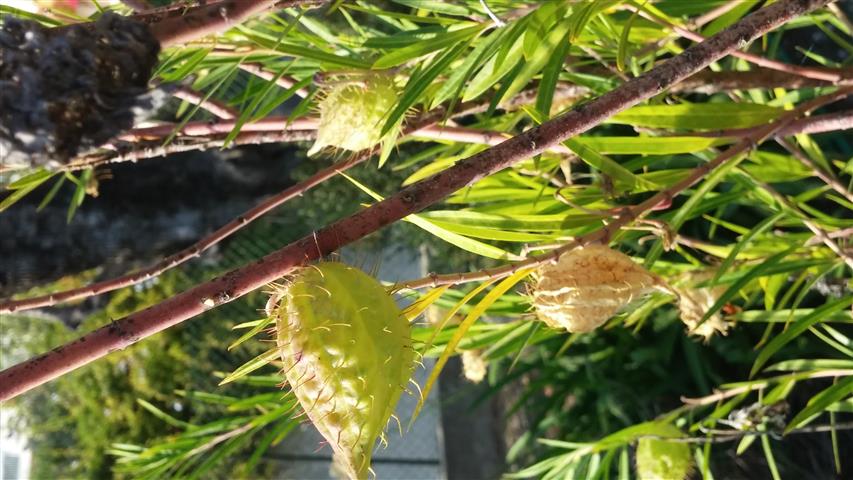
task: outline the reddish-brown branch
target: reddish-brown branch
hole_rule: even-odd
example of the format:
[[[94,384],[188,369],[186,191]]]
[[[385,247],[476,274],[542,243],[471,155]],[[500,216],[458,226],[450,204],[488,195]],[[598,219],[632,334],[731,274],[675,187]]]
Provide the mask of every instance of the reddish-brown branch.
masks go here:
[[[323,4],[328,0],[217,0],[211,1],[201,0],[192,5],[182,4],[172,5],[134,14],[129,17],[141,22],[147,24],[151,32],[163,48],[180,45],[203,37],[223,32],[259,14],[275,9]],[[87,23],[77,23],[75,19],[68,18],[68,24],[87,25]]]
[[[162,22],[167,19],[191,14],[201,8],[205,8],[223,4],[226,0],[193,0],[191,1],[176,1],[168,5],[147,10],[133,14],[132,17],[136,20],[150,25]],[[287,8],[297,6],[303,6],[320,5],[325,3],[329,0],[277,0],[275,7],[280,8]]]
[[[317,2],[308,2],[296,0],[288,2],[284,2],[277,0],[224,0],[208,5],[202,5],[188,10],[180,15],[167,16],[149,25],[150,30],[159,41],[163,48],[182,44],[203,37],[223,32],[245,21],[254,16],[274,8]]]
[[[799,120],[788,127],[801,133],[814,134],[832,131],[836,131],[853,129],[853,110],[849,110],[831,114],[827,114]],[[786,132],[783,136],[789,136]],[[799,128],[801,123],[803,128]]]
[[[221,119],[228,120],[232,120],[239,117],[239,112],[226,104],[210,98],[205,99],[205,95],[188,87],[179,86],[171,93],[174,97],[196,105]]]
[[[733,9],[741,3],[740,0],[731,0],[723,4],[692,20],[691,21],[691,28],[700,28],[718,18]]]
[[[176,143],[164,146],[160,144],[166,133],[162,137],[152,140],[152,144],[135,144],[131,150],[114,151],[110,153],[101,153],[79,158],[62,169],[70,171],[79,170],[101,165],[159,157],[174,153],[223,147],[225,144],[224,135],[211,133],[211,135],[221,137],[202,141],[192,137],[178,139],[186,143]],[[316,130],[285,130],[277,131],[273,126],[279,123],[284,127],[288,120],[283,117],[270,117],[255,130],[254,124],[245,125],[241,133],[229,144],[232,146],[313,140],[316,136]],[[411,133],[410,136],[439,141],[445,140],[467,143],[478,143],[494,146],[509,138],[504,133],[459,127],[446,127],[431,125]],[[789,136],[795,133],[809,134],[833,131],[841,131],[853,128],[853,110],[836,113],[820,115],[799,119],[783,129],[779,136]],[[740,138],[751,135],[763,127],[760,126],[735,129],[721,130],[706,132],[692,132],[687,135],[697,137],[717,137]],[[548,150],[564,154],[571,153],[564,147],[558,144]],[[194,128],[204,131],[210,123],[199,122]],[[158,131],[166,132],[168,126],[158,126]],[[311,126],[308,118],[304,126]],[[138,137],[127,137],[139,141]],[[685,135],[681,133],[671,135]]]
[[[241,63],[239,67],[240,69],[252,74],[267,81],[275,81],[278,86],[285,89],[289,89],[298,83],[298,80],[292,77],[285,75],[279,76],[271,72],[266,70],[262,64],[254,63]],[[310,93],[308,89],[304,88],[300,88],[295,91],[295,94],[305,99]]]
[[[109,152],[79,158],[73,162],[61,167],[61,171],[77,171],[99,166],[129,161],[134,162],[139,160],[166,156],[171,154],[225,147],[226,143],[225,135],[220,138],[209,140],[199,138],[192,139],[192,141],[163,145],[161,140],[134,145],[132,149],[116,148]],[[286,142],[310,141],[316,138],[316,130],[287,130],[285,131],[269,131],[247,132],[238,134],[227,146],[253,145]]]
[[[121,0],[121,2],[127,6],[135,11],[140,12],[145,11],[151,9],[151,5],[149,4],[147,0]]]
[[[697,93],[710,94],[734,90],[786,88],[786,89],[853,84],[853,69],[850,68],[831,70],[842,78],[837,82],[831,82],[823,80],[805,77],[792,73],[762,68],[749,71],[725,71],[719,72],[704,70],[682,82],[671,91],[675,93]]]
[[[114,278],[97,282],[87,286],[32,298],[0,303],[0,313],[7,313],[45,307],[98,295],[143,282],[200,255],[213,246],[273,209],[313,188],[341,172],[361,163],[369,158],[373,152],[367,150],[355,154],[349,159],[335,164],[320,171],[308,179],[281,192],[265,200],[194,244],[148,268]],[[446,112],[444,108],[438,108],[408,122],[403,133],[408,134],[440,121]],[[283,133],[260,131],[240,134],[234,142],[252,143],[262,143],[266,136],[281,137]],[[170,153],[198,148],[198,145],[171,145],[159,148],[171,149]],[[479,109],[482,105],[470,102],[460,105],[460,113]],[[217,140],[214,145],[209,141],[201,144],[210,147],[220,146],[225,140]],[[286,134],[307,133],[313,139],[313,132],[286,132]],[[180,147],[192,147],[181,150]]]
[[[135,143],[131,150],[111,148],[113,152],[92,154],[76,159],[62,169],[72,171],[99,165],[159,157],[173,153],[220,147],[225,145],[223,134],[228,133],[236,126],[236,122],[194,121],[184,125],[174,143],[166,146],[156,143],[174,133],[175,123],[132,129],[118,139]],[[669,89],[674,93],[714,93],[728,90],[758,88],[800,88],[814,86],[830,86],[828,82],[765,69],[751,71],[715,72],[703,70]],[[286,117],[270,117],[241,126],[241,133],[229,144],[233,146],[252,144],[311,140],[318,123],[318,119],[308,117],[292,121]],[[422,137],[437,140],[448,140],[495,145],[505,139],[505,134],[453,127],[429,126],[416,134]],[[836,114],[798,120],[809,125],[794,125],[787,127],[802,133],[816,133],[849,128],[852,117]],[[559,84],[554,99],[575,99],[589,93],[588,89],[579,85]],[[758,127],[691,133],[692,136],[715,137],[738,137],[748,135]],[[531,103],[535,100],[537,89],[533,88],[520,93],[505,105],[508,109]],[[230,107],[208,100],[201,105],[227,121],[226,115],[232,114]],[[853,70],[839,70],[845,79],[840,85],[853,84]],[[185,99],[195,103],[204,97],[191,89]],[[557,153],[567,153],[563,147],[559,146],[553,148]],[[270,80],[275,77],[269,72],[264,72],[263,78]]]
[[[148,127],[134,128],[119,136],[120,140],[131,142],[145,140],[160,139],[175,134],[193,137],[202,137],[220,134],[229,134],[236,125],[236,121],[194,121],[187,123],[176,132],[176,125],[171,123]],[[318,119],[311,117],[304,117],[296,119],[289,119],[285,117],[269,117],[250,123],[244,124],[241,128],[240,132],[271,132],[316,130],[318,125]]]
[[[342,219],[252,263],[181,293],[158,304],[102,327],[70,343],[0,372],[0,400],[6,400],[102,357],[204,312],[208,309],[231,301],[286,275],[298,266],[326,255],[406,216],[424,209],[454,192],[526,158],[536,155],[568,138],[586,131],[611,116],[659,93],[737,48],[795,17],[826,4],[829,0],[781,0],[746,17],[723,31],[608,93],[485,151],[471,157],[438,174],[402,189],[396,194],[357,213]]]
[[[727,149],[709,162],[694,169],[682,180],[656,194],[639,204],[620,209],[615,218],[600,229],[579,237],[556,248],[545,254],[534,256],[519,262],[473,272],[446,274],[433,274],[424,278],[398,283],[396,289],[414,289],[483,281],[506,277],[523,269],[536,267],[543,264],[556,261],[562,254],[575,248],[590,244],[609,241],[615,232],[645,215],[660,205],[670,203],[673,198],[702,179],[705,175],[730,160],[748,151],[769,136],[777,135],[793,123],[796,116],[848,95],[851,90],[834,93],[814,100],[805,104],[769,125],[764,125]],[[848,263],[850,257],[841,252],[826,232],[807,223],[806,224],[819,238]]]

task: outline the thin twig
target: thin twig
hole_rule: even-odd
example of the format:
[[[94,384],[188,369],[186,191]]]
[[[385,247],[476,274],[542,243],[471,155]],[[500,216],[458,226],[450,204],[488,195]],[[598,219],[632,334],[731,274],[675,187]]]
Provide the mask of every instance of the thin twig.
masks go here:
[[[185,458],[189,458],[209,450],[215,446],[227,440],[243,434],[251,430],[257,426],[254,422],[250,422],[240,427],[219,435],[207,441],[203,444],[182,455]]]
[[[719,33],[603,95],[498,145],[477,154],[435,175],[400,190],[397,194],[312,233],[256,261],[185,291],[146,309],[110,323],[69,343],[0,372],[0,401],[9,399],[174,325],[235,299],[285,276],[304,263],[317,259],[445,198],[456,191],[598,125],[609,117],[657,94],[726,55],[740,45],[753,40],[792,19],[826,4],[829,0],[780,0],[745,17]],[[725,152],[717,162],[708,163],[700,172],[700,177],[725,160]],[[602,239],[611,233],[609,227],[604,227]],[[654,206],[641,204],[643,211]]]
[[[147,0],[121,0],[122,3],[133,10],[137,12],[141,12],[149,10],[153,7],[149,4]]]
[[[184,86],[179,86],[171,93],[174,97],[196,105],[221,119],[228,120],[232,120],[239,117],[239,112],[233,108],[217,100],[210,98],[205,99],[205,94]]]
[[[742,0],[731,0],[723,4],[692,20],[691,20],[690,24],[692,28],[696,29],[700,28],[732,10],[740,4],[741,4]]]
[[[463,283],[478,282],[509,276],[522,269],[535,267],[556,261],[565,252],[589,244],[607,242],[616,231],[646,214],[662,203],[670,203],[674,197],[697,182],[707,174],[729,160],[751,149],[763,139],[772,136],[794,120],[795,116],[829,102],[844,98],[851,90],[841,90],[832,94],[815,99],[793,111],[785,114],[782,118],[745,138],[736,144],[731,146],[711,161],[694,169],[682,180],[668,188],[657,193],[640,204],[620,209],[616,217],[600,229],[579,237],[545,254],[534,256],[519,262],[473,272],[446,274],[442,275],[432,274],[424,278],[397,283],[396,289],[408,289],[431,288],[443,285],[454,285]]]
[[[805,77],[787,72],[780,71],[759,67],[748,71],[718,71],[704,70],[684,81],[671,91],[675,93],[697,93],[710,94],[734,90],[763,89],[783,88],[788,89],[795,89],[809,87],[853,85],[853,69],[847,68],[834,70],[842,79],[837,82],[831,82],[823,80]]]
[[[209,5],[203,5],[190,9],[180,16],[169,16],[156,23],[149,25],[150,30],[159,41],[163,48],[180,45],[193,40],[225,31],[257,15],[273,9],[304,4],[314,4],[318,2],[296,0],[285,2],[274,0],[225,0]]]
[[[733,388],[727,390],[717,391],[713,394],[697,398],[680,397],[683,403],[692,407],[716,404],[720,401],[745,393],[766,388],[769,383],[778,380],[775,378],[769,378],[758,382]],[[853,370],[847,369],[829,369],[815,372],[810,374],[807,378],[822,378],[848,376],[853,375]],[[788,374],[781,377],[781,379],[791,378]]]
[[[158,157],[173,153],[199,150],[208,147],[223,147],[225,135],[231,132],[236,125],[236,121],[195,121],[184,124],[179,132],[175,132],[176,124],[170,123],[132,129],[119,136],[118,141],[133,142],[131,146],[107,144],[102,147],[102,151],[79,156],[59,169],[63,171],[76,171],[103,165]],[[229,145],[234,146],[238,145],[310,140],[315,134],[319,124],[319,119],[312,117],[293,119],[281,116],[273,116],[242,125],[241,132]],[[461,103],[450,116],[454,117],[480,113],[488,108],[489,100]],[[521,92],[507,103],[507,108],[515,109],[535,101],[537,88],[531,88]],[[443,141],[458,133],[451,131],[445,136],[443,127],[432,126],[426,123],[422,135]],[[575,97],[575,89],[558,89],[554,98]],[[173,144],[164,146],[160,142],[174,133],[178,134]],[[470,139],[482,134],[472,132],[464,134]],[[442,122],[443,118],[435,118],[434,123]],[[447,116],[445,110],[437,109],[443,115]],[[558,145],[557,151],[562,151]]]
[[[220,134],[228,134],[238,125],[234,119],[224,121],[196,121],[188,122],[176,131],[176,125],[172,123],[166,123],[150,127],[134,128],[119,136],[120,140],[127,141],[154,140],[164,138],[174,134],[189,137],[205,137]],[[277,116],[264,118],[241,126],[240,132],[270,132],[316,130],[319,124],[318,119],[313,117],[303,117],[295,119]]]
[[[134,145],[132,149],[117,147],[109,153],[80,158],[72,163],[63,166],[58,170],[72,172],[112,164],[124,162],[136,162],[140,160],[167,156],[172,154],[226,147],[226,141],[225,136],[210,140],[198,139],[188,142],[184,141],[163,145],[161,141],[149,142]],[[228,145],[229,147],[287,142],[310,141],[316,139],[316,130],[287,130],[285,131],[264,131],[239,133]]]
[[[198,121],[185,123],[173,146],[150,145],[144,141],[155,142],[172,134],[176,125],[169,123],[156,126],[132,129],[121,136],[120,140],[138,143],[130,149],[107,146],[112,152],[84,155],[64,166],[63,170],[73,171],[100,165],[158,157],[169,153],[182,152],[224,145],[223,139],[211,138],[226,133],[230,133],[237,122],[221,122]],[[827,85],[828,83],[772,70],[761,69],[756,71],[742,72],[720,72],[702,71],[669,90],[675,92],[712,93],[732,89],[770,88],[776,80],[779,88],[799,88],[809,86]],[[268,117],[256,122],[243,125],[240,132],[271,132],[265,135],[238,136],[232,144],[237,145],[308,140],[309,131],[317,128],[319,119],[308,117],[293,121],[285,117]],[[506,134],[455,127],[428,126],[415,136],[436,140],[447,140],[495,145],[506,139]],[[800,119],[789,126],[778,135],[789,136],[789,132],[816,133],[853,128],[853,110]],[[691,132],[688,136],[709,137],[743,137],[757,130],[761,126],[703,132]],[[559,84],[555,96],[561,98],[575,98],[590,93],[585,87]],[[537,88],[522,91],[505,106],[512,109],[535,100]],[[563,154],[567,152],[564,146],[555,146],[552,151]],[[205,142],[198,142],[196,137],[210,138]],[[680,133],[667,134],[663,135],[684,135]],[[267,77],[274,78],[270,73],[266,72]]]
[[[132,130],[118,138],[122,140],[136,142],[132,149],[122,149],[118,147],[112,147],[110,152],[97,153],[78,158],[61,168],[64,171],[75,171],[102,165],[159,157],[174,153],[211,148],[223,147],[226,143],[222,131],[230,132],[234,125],[233,121],[219,123],[193,122],[186,125],[175,143],[164,145],[160,144],[168,131],[173,131],[174,125],[170,124]],[[313,140],[316,136],[317,118],[304,118],[289,127],[287,117],[269,117],[260,122],[244,125],[241,129],[241,133],[231,142],[230,146],[250,144],[271,143]],[[429,125],[411,133],[407,136],[436,141],[448,141],[495,146],[512,137],[501,132],[485,131],[462,127],[445,127],[434,125]],[[562,144],[547,149],[553,153],[566,154],[573,153]],[[151,139],[145,143],[142,139]],[[211,136],[218,137],[207,140]]]
[[[174,143],[166,146],[159,143],[173,131],[175,124],[167,124],[130,130],[119,139],[134,142],[131,148],[108,146],[109,152],[94,153],[79,157],[60,169],[64,171],[76,171],[102,165],[160,157],[173,153],[223,147],[225,143],[223,132],[230,132],[235,123],[189,122]],[[304,118],[288,127],[288,117],[267,117],[261,121],[244,125],[240,134],[228,145],[235,146],[251,144],[274,143],[312,140],[316,137],[317,118]],[[494,146],[508,139],[507,134],[460,127],[446,127],[430,125],[408,135],[438,141],[453,141],[467,143],[478,143]],[[801,133],[809,134],[844,130],[853,128],[853,111],[840,112],[798,119],[782,129],[777,136],[781,137]],[[759,131],[762,126],[702,132],[662,134],[666,136],[741,138]],[[571,154],[565,146],[557,145],[547,150],[560,154]],[[468,114],[470,109],[456,114]]]
[[[199,257],[202,253],[275,208],[319,185],[338,174],[366,161],[373,153],[373,149],[354,153],[348,160],[337,163],[319,171],[309,178],[265,200],[192,245],[164,259],[150,267],[114,278],[101,281],[82,287],[31,298],[0,303],[0,313],[19,311],[52,306],[58,304],[98,295],[140,283],[152,278],[193,258]],[[266,137],[280,138],[285,135],[306,134],[308,138],[313,138],[313,132],[262,132],[243,132],[233,141],[240,144],[265,143]],[[409,121],[403,131],[404,136],[441,120],[445,113],[445,108],[438,108]],[[222,146],[224,139],[197,144],[183,145],[174,144],[151,149],[150,155],[171,153]],[[480,104],[470,102],[460,105],[460,114],[481,108]],[[290,136],[289,141],[295,140]]]
[[[757,436],[778,435],[779,432],[771,431],[747,430],[731,430],[710,429],[706,430],[711,436],[701,437],[666,437],[658,435],[642,435],[634,438],[635,440],[646,439],[655,439],[675,443],[703,444],[710,443],[724,443],[734,441],[749,436]],[[853,429],[853,422],[848,422],[832,425],[816,425],[803,427],[789,431],[786,435],[816,433]]]
[[[768,184],[761,181],[747,172],[754,182],[777,200],[780,204],[794,212],[808,229],[847,264],[851,268],[853,268],[853,257],[838,245],[828,234],[825,230],[818,225],[793,202]]]
[[[848,189],[829,173],[825,171],[813,160],[807,155],[797,146],[782,137],[775,139],[778,143],[802,163],[810,169],[819,178],[850,202],[853,202],[853,194]]]
[[[730,55],[769,69],[777,70],[802,76],[830,82],[840,82],[843,78],[838,72],[828,69],[816,67],[808,67],[786,64],[756,55],[736,50],[729,53]],[[625,8],[638,13],[639,15],[648,20],[668,28],[679,35],[695,42],[700,42],[706,38],[701,35],[668,22],[668,21],[653,14],[642,8],[636,7],[630,4],[625,4]],[[748,42],[744,41],[740,48],[744,47]]]
[[[131,15],[134,20],[147,24],[151,32],[163,48],[181,45],[203,37],[220,33],[259,14],[275,9],[280,9],[298,6],[309,6],[323,4],[327,0],[215,0],[211,1],[201,0],[188,4],[184,3],[149,10]],[[91,25],[91,22],[77,23],[77,25]],[[61,29],[67,26],[55,27]]]
[[[499,17],[497,17],[487,4],[485,0],[480,0],[480,4],[491,20],[492,20],[496,27],[502,27],[506,25],[506,23],[502,21]]]
[[[282,88],[286,89],[290,89],[299,82],[297,79],[286,75],[278,75],[266,70],[263,64],[256,63],[240,63],[239,68],[267,81],[275,81],[276,84]],[[306,98],[311,92],[305,87],[297,89],[294,93],[299,97]]]
[[[853,227],[849,227],[847,228],[838,230],[830,232],[828,232],[828,236],[833,239],[849,239],[853,238]],[[816,244],[821,243],[822,240],[816,236],[814,236],[805,243],[806,246],[811,246]]]

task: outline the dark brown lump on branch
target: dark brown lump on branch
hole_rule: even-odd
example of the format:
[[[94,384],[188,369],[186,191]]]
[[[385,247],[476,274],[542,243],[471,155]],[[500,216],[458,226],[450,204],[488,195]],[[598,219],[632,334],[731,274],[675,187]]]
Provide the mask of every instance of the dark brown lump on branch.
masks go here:
[[[51,29],[34,22],[8,16],[0,31],[0,164],[32,166],[67,162],[80,151],[99,145],[133,125],[135,107],[144,107],[140,95],[145,92],[160,49],[159,43],[144,24],[116,14],[106,13],[94,23]]]

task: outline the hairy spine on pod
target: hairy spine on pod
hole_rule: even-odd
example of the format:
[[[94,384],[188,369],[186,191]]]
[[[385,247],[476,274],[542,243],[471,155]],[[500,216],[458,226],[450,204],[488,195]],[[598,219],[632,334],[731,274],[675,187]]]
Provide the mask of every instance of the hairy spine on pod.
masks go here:
[[[556,263],[544,265],[537,271],[535,283],[531,290],[533,303],[539,319],[552,328],[562,328],[572,332],[589,332],[600,326],[632,301],[656,290],[671,291],[665,282],[633,261],[627,255],[603,245],[591,245],[562,254]]]
[[[334,450],[337,463],[351,479],[367,479],[373,449],[378,437],[384,439],[384,431],[398,400],[411,376],[414,364],[414,351],[411,346],[411,331],[408,321],[382,285],[364,272],[340,263],[326,262],[300,269],[286,286],[277,295],[281,298],[271,312],[276,317],[276,339],[283,365],[283,374],[308,417]]]

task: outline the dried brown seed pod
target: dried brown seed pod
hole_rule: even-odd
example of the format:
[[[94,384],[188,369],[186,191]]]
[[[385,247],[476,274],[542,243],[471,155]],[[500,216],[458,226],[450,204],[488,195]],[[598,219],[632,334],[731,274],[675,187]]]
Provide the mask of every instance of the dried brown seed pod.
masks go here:
[[[633,261],[627,255],[603,245],[591,245],[573,250],[560,256],[556,263],[544,265],[537,271],[535,284],[532,290],[532,300],[539,319],[553,328],[562,328],[572,332],[589,332],[600,326],[630,302],[656,290],[669,291],[665,282]]]
[[[726,290],[726,286],[717,286],[696,288],[684,285],[673,288],[679,297],[678,305],[681,319],[688,329],[688,333],[693,335],[702,336],[706,342],[717,332],[723,335],[727,333],[728,325],[718,312],[709,317],[706,321],[700,324],[701,320],[707,311],[715,304],[717,300]],[[689,284],[697,283],[709,279],[714,275],[711,273],[704,273],[700,274],[694,274],[689,277]]]

